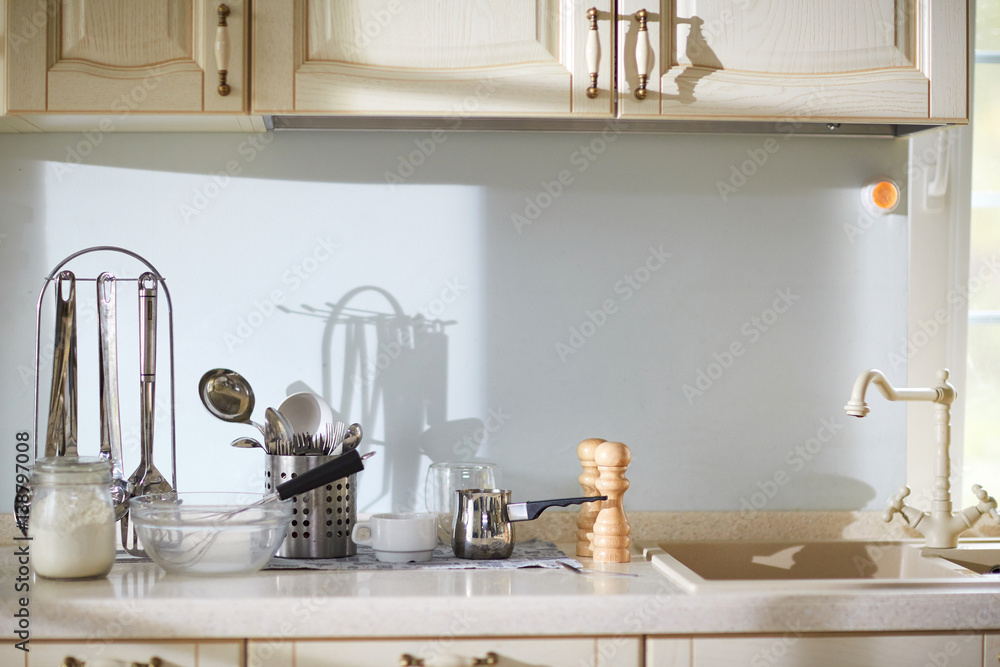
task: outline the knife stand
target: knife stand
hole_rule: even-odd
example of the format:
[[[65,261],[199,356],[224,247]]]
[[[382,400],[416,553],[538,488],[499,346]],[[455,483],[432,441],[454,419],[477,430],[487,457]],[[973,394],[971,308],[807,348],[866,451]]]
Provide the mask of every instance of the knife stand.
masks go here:
[[[158,284],[166,298],[168,354],[170,446],[170,481],[173,488],[177,490],[176,469],[175,376],[172,300],[164,278],[147,260],[130,250],[113,246],[96,246],[81,250],[70,255],[57,264],[45,278],[37,300],[36,311],[36,330],[34,368],[33,421],[34,435],[34,458],[39,459],[39,395],[42,349],[42,316],[45,298],[50,286],[60,272],[69,268],[69,264],[78,257],[93,253],[114,253],[126,255],[139,262],[155,276]],[[15,504],[15,513],[17,524],[23,533],[27,534],[27,520],[30,503],[30,488],[27,494],[22,493],[22,489],[18,489],[18,494]],[[120,277],[115,275],[116,283],[139,283],[139,276]],[[82,283],[95,283],[95,293],[97,277],[76,277],[76,281]],[[125,466],[123,452],[122,463],[123,474],[127,476],[129,468]]]

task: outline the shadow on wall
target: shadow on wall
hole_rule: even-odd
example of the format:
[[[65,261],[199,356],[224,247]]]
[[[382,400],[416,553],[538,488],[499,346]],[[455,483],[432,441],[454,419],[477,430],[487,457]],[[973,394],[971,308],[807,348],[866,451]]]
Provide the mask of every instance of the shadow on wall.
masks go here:
[[[348,291],[337,303],[326,303],[320,308],[303,305],[300,311],[278,306],[287,313],[322,318],[325,322],[320,353],[323,384],[320,393],[333,407],[336,420],[361,423],[365,434],[361,449],[379,451],[383,474],[380,492],[363,507],[362,512],[388,497],[393,510],[411,511],[422,508],[423,471],[422,455],[434,462],[472,459],[482,442],[483,421],[473,418],[451,420],[447,419],[448,389],[448,336],[445,328],[458,324],[453,320],[431,320],[421,315],[407,316],[398,300],[387,290],[374,286],[361,286]],[[352,301],[366,293],[381,295],[389,306],[381,311],[353,306]],[[289,393],[310,389],[301,383],[295,383],[288,388]]]

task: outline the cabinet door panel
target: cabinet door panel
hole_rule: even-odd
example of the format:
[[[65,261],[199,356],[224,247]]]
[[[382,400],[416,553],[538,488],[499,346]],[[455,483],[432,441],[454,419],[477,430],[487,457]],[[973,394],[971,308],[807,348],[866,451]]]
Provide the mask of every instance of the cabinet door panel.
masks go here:
[[[620,68],[622,108],[625,116],[658,115],[681,118],[733,119],[784,118],[923,121],[930,118],[959,119],[966,118],[964,24],[968,14],[962,0],[839,0],[835,2],[784,3],[743,0],[677,0],[649,6],[648,32],[655,56],[647,100],[637,101],[631,94],[638,83],[634,46],[639,26],[634,14],[644,0],[626,0],[620,38],[625,44]]]
[[[937,664],[952,667],[977,667],[982,664],[983,648],[983,636],[974,634],[876,636],[829,637],[804,637],[792,633],[781,636],[740,638],[694,639],[692,667],[728,667],[734,664],[766,664],[772,667],[796,667],[802,665],[813,667],[910,667],[914,665]]]
[[[266,640],[250,642],[248,649],[249,667],[378,667],[401,664],[401,658],[405,653],[428,664],[471,664],[473,659],[485,657],[490,651],[498,654],[499,664],[524,667],[577,667],[582,664],[615,667],[639,667],[639,648],[637,639],[627,640],[613,651],[608,647],[605,651],[607,657],[603,659],[597,653],[597,642],[593,639],[508,639],[457,640],[449,637],[404,640],[330,641],[295,641],[292,653],[286,647],[266,648]]]
[[[610,0],[487,0],[479,3],[465,0],[296,0],[290,3],[259,3],[254,6],[254,110],[258,112],[481,116],[485,115],[586,113],[611,117],[612,108],[611,62],[613,54]],[[597,30],[603,49],[598,78],[603,94],[592,100],[585,95],[588,82],[585,51],[588,29],[587,10],[594,5],[603,12]]]
[[[88,664],[114,664],[131,665],[135,663],[148,664],[153,657],[160,658],[164,667],[243,667],[242,641],[226,641],[190,643],[176,642],[106,642],[100,641],[78,642],[40,642],[32,641],[29,656],[29,665],[45,667],[62,665],[67,656]]]
[[[77,111],[127,114],[133,112],[242,112],[246,108],[244,0],[225,1],[230,10],[226,30],[230,43],[230,59],[227,72],[228,96],[218,94],[219,77],[215,54],[219,4],[205,0],[74,0],[39,2],[28,0],[10,0],[11,47],[8,105],[11,112]]]

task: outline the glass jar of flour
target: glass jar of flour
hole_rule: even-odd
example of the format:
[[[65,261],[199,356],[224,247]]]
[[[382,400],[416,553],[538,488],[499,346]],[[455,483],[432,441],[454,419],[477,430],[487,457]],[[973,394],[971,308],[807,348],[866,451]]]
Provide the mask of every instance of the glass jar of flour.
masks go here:
[[[54,579],[79,579],[103,577],[108,574],[115,560],[115,519],[110,487],[112,466],[110,460],[94,457],[48,457],[36,460],[31,475],[32,495],[29,520],[29,536],[32,540],[30,550],[32,567],[38,576]]]

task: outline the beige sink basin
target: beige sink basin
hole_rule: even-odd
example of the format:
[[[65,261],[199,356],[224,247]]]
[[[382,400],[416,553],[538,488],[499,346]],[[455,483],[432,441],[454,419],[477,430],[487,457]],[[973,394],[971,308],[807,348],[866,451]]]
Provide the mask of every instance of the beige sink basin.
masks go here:
[[[923,549],[920,541],[868,542],[864,541],[782,542],[746,541],[720,542],[661,542],[644,550],[651,563],[676,584],[691,592],[707,590],[756,590],[778,588],[784,591],[801,590],[893,587],[960,586],[976,585],[1000,587],[1000,575],[987,574],[992,567],[1000,562],[1000,542],[973,542],[954,549]]]

